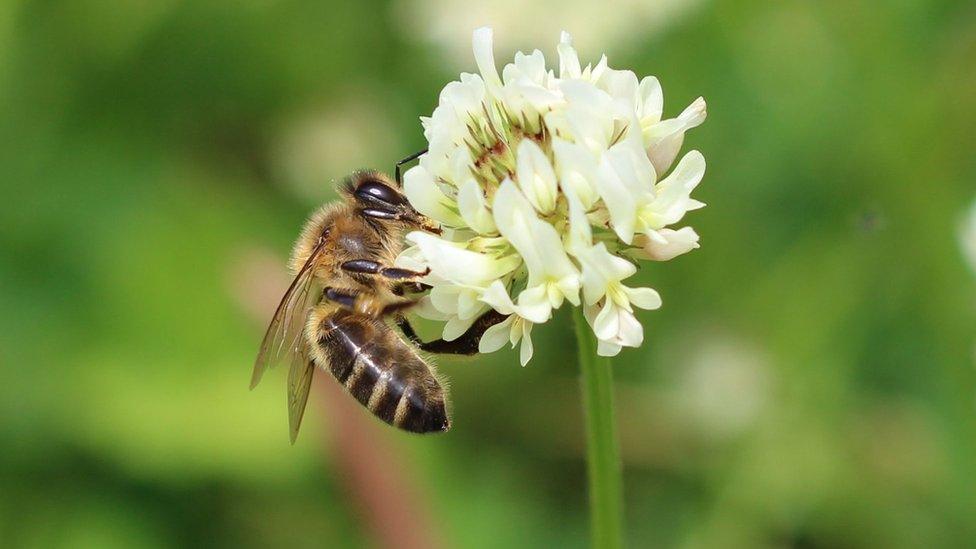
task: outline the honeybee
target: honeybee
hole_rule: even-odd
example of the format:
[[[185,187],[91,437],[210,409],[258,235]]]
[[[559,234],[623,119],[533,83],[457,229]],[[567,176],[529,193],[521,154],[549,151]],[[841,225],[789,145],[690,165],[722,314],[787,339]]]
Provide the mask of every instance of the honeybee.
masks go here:
[[[281,362],[290,361],[287,393],[291,442],[296,441],[316,366],[328,371],[356,400],[384,422],[409,432],[424,433],[447,431],[451,426],[447,391],[431,363],[421,351],[437,353],[474,354],[483,331],[504,318],[492,311],[479,318],[466,333],[456,340],[421,342],[404,314],[417,300],[412,295],[427,289],[420,281],[430,271],[418,272],[392,266],[403,245],[403,234],[408,230],[441,231],[435,222],[414,210],[401,191],[400,166],[423,153],[419,153],[396,164],[396,181],[377,171],[357,171],[338,186],[341,201],[321,207],[309,218],[294,246],[289,265],[295,276],[276,310],[265,335],[252,373],[251,388],[255,388],[267,368]],[[403,337],[397,333],[389,321],[400,327]]]

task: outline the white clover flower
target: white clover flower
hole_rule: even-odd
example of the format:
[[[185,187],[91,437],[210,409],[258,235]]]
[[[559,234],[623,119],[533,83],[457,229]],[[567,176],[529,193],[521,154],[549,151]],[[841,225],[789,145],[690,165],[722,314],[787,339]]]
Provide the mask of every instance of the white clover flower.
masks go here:
[[[636,259],[665,261],[698,247],[699,235],[690,227],[675,227],[687,212],[705,206],[689,196],[705,174],[705,159],[697,150],[687,153],[669,174],[687,131],[703,123],[706,113],[704,99],[698,98],[676,118],[662,120],[663,94],[658,79],[608,67],[605,55],[596,66],[582,66],[568,34],[563,33],[558,47],[559,71],[547,69],[542,52],[518,53],[499,75],[494,61],[491,29],[483,28],[474,31],[473,48],[480,75],[466,74],[444,87],[432,116],[421,120],[430,148],[404,176],[404,191],[417,210],[442,224],[442,235],[414,232],[406,236],[412,245],[398,258],[398,265],[432,269],[424,281],[433,287],[421,315],[446,321],[442,338],[453,341],[490,307],[507,318],[486,331],[479,345],[480,352],[492,352],[507,343],[521,345],[520,360],[524,366],[532,357],[531,328],[547,321],[566,302],[582,308],[599,341],[598,353],[613,357],[624,347],[637,347],[643,342],[643,328],[634,315],[634,308],[657,309],[662,299],[654,289],[627,286],[623,282],[637,271]]]

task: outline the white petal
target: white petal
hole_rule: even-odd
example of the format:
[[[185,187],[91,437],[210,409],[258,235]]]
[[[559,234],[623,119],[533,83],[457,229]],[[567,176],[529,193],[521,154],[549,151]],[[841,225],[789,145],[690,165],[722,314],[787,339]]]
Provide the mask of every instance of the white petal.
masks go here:
[[[431,234],[416,231],[408,234],[407,239],[420,247],[427,262],[433,273],[456,284],[471,286],[484,287],[518,267],[520,261],[514,256],[507,256],[499,258],[460,248],[459,244],[448,242]]]
[[[693,150],[686,154],[670,175],[656,185],[657,195],[650,207],[654,214],[653,225],[658,228],[678,222],[687,211],[701,207],[700,203],[691,199],[690,194],[702,180],[705,172],[705,160],[701,153]]]
[[[517,95],[527,107],[531,107],[530,112],[534,114],[532,118],[537,118],[539,114],[553,106],[563,102],[562,96],[557,92],[546,88],[540,85],[523,81],[511,88],[511,93]],[[539,130],[536,127],[534,131]]]
[[[531,335],[532,324],[526,322],[523,326],[523,334],[521,339],[520,358],[520,362],[523,367],[531,360],[534,350]]]
[[[643,341],[643,329],[640,323],[632,313],[622,310],[618,310],[618,319],[619,325],[617,337],[615,342],[627,347],[638,347]]]
[[[426,319],[440,321],[446,321],[454,315],[448,314],[435,308],[430,299],[429,296],[423,296],[411,309],[411,313],[417,314],[419,316]]]
[[[512,349],[514,349],[521,339],[523,334],[522,327],[523,322],[526,322],[522,318],[516,316],[514,321],[511,326],[509,333],[509,341]]]
[[[532,53],[527,55],[520,51],[515,54],[513,63],[506,65],[503,70],[503,81],[506,85],[519,82],[543,85],[547,75],[544,55],[540,50],[536,49]]]
[[[576,275],[571,275],[559,280],[555,284],[555,289],[550,292],[550,298],[553,308],[558,308],[561,303],[561,298],[564,297],[574,306],[580,306],[580,301],[579,294],[581,287],[581,277]],[[558,290],[559,300],[554,299],[551,295],[556,290]]]
[[[581,281],[583,292],[583,297],[584,303],[591,305],[596,303],[606,295],[608,282],[597,270],[586,265],[584,265]]]
[[[528,286],[535,286],[545,282],[550,278],[557,279],[576,274],[576,270],[566,255],[559,235],[553,226],[538,219],[531,205],[524,196],[510,180],[506,179],[495,193],[493,211],[496,225],[501,233],[521,255],[529,271]]]
[[[470,114],[480,112],[485,93],[485,83],[479,75],[463,74],[460,81],[450,82],[441,92],[439,98],[439,106],[444,106],[453,110],[459,120],[465,121]]]
[[[498,232],[486,202],[482,189],[474,178],[468,178],[461,185],[458,191],[457,203],[460,214],[467,225],[480,234],[493,234]]]
[[[627,278],[636,272],[636,267],[627,260],[610,253],[602,241],[587,250],[583,250],[574,254],[583,266],[582,279],[582,284],[584,299],[587,304],[592,304],[599,300],[604,295],[611,284]]]
[[[480,291],[466,289],[458,294],[457,313],[459,318],[464,319],[469,319],[473,317],[478,317],[485,309],[483,302],[479,300]]]
[[[592,68],[588,65],[584,71],[582,76],[584,79],[588,78],[591,82],[599,81],[604,71],[608,69],[608,60],[606,55],[604,53],[596,66]]]
[[[549,214],[555,209],[558,189],[555,173],[549,160],[539,146],[530,139],[523,139],[517,148],[517,179],[524,194],[537,211],[544,215]]]
[[[638,196],[652,192],[652,185],[657,181],[657,173],[652,165],[636,144],[618,143],[608,149],[605,156],[615,172],[632,195]]]
[[[565,194],[567,200],[569,212],[569,232],[566,238],[566,249],[573,254],[577,254],[584,253],[592,247],[592,230],[588,219],[585,214],[584,207],[577,196],[572,193]]]
[[[579,78],[581,74],[581,67],[576,50],[573,48],[571,35],[564,31],[561,34],[560,43],[557,47],[557,51],[560,59],[560,78]]]
[[[642,125],[646,123],[649,125],[660,121],[663,111],[663,91],[657,78],[653,76],[648,76],[641,80],[639,87],[639,93],[641,100],[641,107],[640,112]]]
[[[682,145],[685,132],[702,124],[706,117],[706,102],[700,97],[674,119],[666,120],[651,126],[644,131],[644,143],[647,148],[647,154],[659,174],[665,173],[671,165]]]
[[[473,32],[472,45],[476,62],[481,73],[489,89],[500,89],[502,84],[497,71],[493,54],[493,30],[489,27],[482,27],[477,29]]]
[[[416,271],[423,271],[426,267],[426,262],[423,256],[422,250],[417,246],[409,246],[402,251],[397,257],[394,262],[395,267]]]
[[[519,315],[535,323],[542,323],[547,321],[551,315],[552,306],[547,295],[547,289],[545,285],[539,285],[522,290],[518,297],[518,311]]]
[[[608,341],[598,340],[598,345],[597,352],[598,356],[610,357],[617,356],[620,352],[622,348],[621,346],[615,343]]]
[[[614,110],[613,99],[608,94],[591,83],[580,80],[564,80],[558,83],[559,90],[563,93],[568,103],[562,113],[554,112],[547,116],[546,121],[552,120],[559,130],[563,131],[575,142],[585,146],[593,151],[602,151],[609,147],[614,131]]]
[[[442,338],[446,341],[453,341],[465,333],[478,318],[475,316],[468,319],[461,319],[457,317],[454,317],[448,320],[443,329]]]
[[[498,350],[509,342],[509,338],[510,328],[515,318],[514,316],[510,316],[503,321],[488,328],[484,333],[479,341],[478,349],[480,353],[490,353]]]
[[[510,315],[516,313],[516,306],[507,291],[504,285],[501,281],[497,280],[490,284],[486,290],[482,294],[480,299],[501,314]]]
[[[598,339],[604,340],[613,338],[617,335],[619,328],[619,317],[617,313],[617,308],[610,299],[606,299],[599,313],[595,318],[593,324],[593,329]]]
[[[601,309],[601,306],[597,304],[584,304],[583,308],[584,316],[589,326],[592,328],[594,325],[595,320]]]
[[[656,177],[653,167],[642,152],[629,142],[622,142],[614,145],[604,154],[598,168],[598,176],[595,182],[597,190],[607,207],[614,231],[623,242],[628,244],[632,241],[637,225],[637,214],[639,209],[653,199],[653,183]]]
[[[554,136],[552,140],[552,151],[556,158],[556,167],[559,177],[559,185],[565,194],[574,194],[583,205],[583,210],[589,210],[599,197],[591,181],[596,178],[597,168],[597,159],[594,154],[584,147]]]
[[[628,298],[633,305],[646,310],[651,310],[660,308],[662,304],[661,298],[658,292],[650,288],[625,288],[624,290]]]
[[[639,197],[634,195],[631,189],[626,186],[611,166],[610,161],[604,156],[598,168],[598,174],[593,182],[609,213],[613,230],[624,243],[631,243],[636,229],[637,215],[636,209]]]
[[[699,247],[699,235],[690,227],[684,227],[678,230],[666,228],[651,232],[647,235],[641,235],[635,240],[635,244],[641,247],[647,258],[656,261],[666,261]],[[650,234],[655,235],[650,238]]]
[[[451,208],[452,202],[440,189],[436,184],[431,174],[423,167],[419,165],[413,167],[404,174],[404,193],[411,204],[419,212],[446,225],[456,227],[464,225],[463,219]]]
[[[626,70],[616,70],[607,68],[601,75],[597,85],[616,100],[622,101],[624,108],[632,112],[636,111],[638,104],[638,81],[636,76],[632,71]]]
[[[453,316],[457,315],[459,294],[462,288],[448,283],[434,286],[431,290],[428,295],[431,304],[439,311]]]
[[[474,162],[468,148],[458,146],[448,157],[449,173],[449,177],[443,177],[447,182],[456,188],[459,188],[462,182],[472,178],[471,173]]]
[[[558,182],[565,195],[573,194],[579,199],[585,210],[590,209],[599,197],[596,190],[590,182],[595,179],[597,171],[597,162],[592,153],[580,145],[575,144],[554,136],[552,143],[558,174]]]

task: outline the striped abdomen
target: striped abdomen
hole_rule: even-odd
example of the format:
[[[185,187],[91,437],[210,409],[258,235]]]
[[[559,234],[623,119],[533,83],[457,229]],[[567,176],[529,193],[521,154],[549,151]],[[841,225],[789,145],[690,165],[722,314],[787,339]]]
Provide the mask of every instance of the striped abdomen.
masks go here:
[[[339,382],[363,405],[383,421],[405,430],[420,433],[446,431],[449,425],[445,404],[444,391],[432,372],[431,367],[384,322],[344,311],[321,319],[315,333],[318,352],[314,353],[319,366],[330,371]]]

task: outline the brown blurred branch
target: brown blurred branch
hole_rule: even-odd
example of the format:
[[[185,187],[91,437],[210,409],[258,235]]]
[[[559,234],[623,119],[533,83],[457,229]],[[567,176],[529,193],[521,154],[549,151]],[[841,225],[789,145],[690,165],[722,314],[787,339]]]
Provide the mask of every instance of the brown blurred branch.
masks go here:
[[[340,478],[354,499],[362,517],[380,547],[411,549],[431,549],[445,546],[436,531],[424,491],[417,486],[415,473],[401,454],[387,431],[394,428],[379,424],[368,416],[368,412],[358,405],[326,374],[318,376],[313,390],[321,397],[323,414],[331,426],[332,440],[330,446],[334,450]]]

